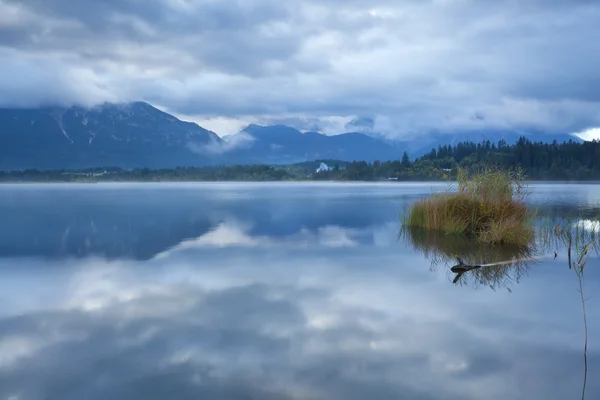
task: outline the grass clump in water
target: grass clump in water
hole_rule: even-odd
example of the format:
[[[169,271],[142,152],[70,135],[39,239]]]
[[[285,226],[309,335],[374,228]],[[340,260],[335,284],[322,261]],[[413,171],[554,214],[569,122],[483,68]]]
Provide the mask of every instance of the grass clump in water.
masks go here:
[[[511,172],[492,169],[488,169],[471,177],[463,170],[458,171],[458,187],[456,191],[437,194],[416,202],[406,212],[403,222],[405,227],[422,229],[450,234],[458,234],[465,235],[482,243],[495,244],[528,245],[534,238],[533,216],[524,202],[526,194],[524,183],[525,177],[521,171]]]

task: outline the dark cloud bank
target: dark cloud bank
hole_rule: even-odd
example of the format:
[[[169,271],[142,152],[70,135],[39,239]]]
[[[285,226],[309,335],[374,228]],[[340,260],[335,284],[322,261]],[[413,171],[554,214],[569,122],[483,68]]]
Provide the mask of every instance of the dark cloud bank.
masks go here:
[[[297,1],[254,0],[226,2],[213,0],[168,0],[134,1],[0,0],[0,105],[5,106],[35,106],[41,104],[94,104],[105,101],[145,100],[178,114],[200,117],[318,117],[376,115],[378,130],[405,134],[439,129],[504,128],[537,128],[549,131],[578,131],[600,125],[600,42],[594,39],[600,35],[600,3],[593,1],[530,1],[502,0],[494,2],[472,0],[388,1]]]

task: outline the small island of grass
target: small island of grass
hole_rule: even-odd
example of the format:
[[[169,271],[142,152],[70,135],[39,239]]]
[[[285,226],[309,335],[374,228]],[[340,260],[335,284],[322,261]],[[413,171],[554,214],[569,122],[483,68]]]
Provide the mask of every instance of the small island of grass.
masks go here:
[[[526,245],[534,239],[533,215],[524,202],[525,197],[524,176],[520,171],[514,172],[489,169],[472,176],[460,170],[457,177],[458,187],[456,191],[434,194],[427,198],[415,202],[406,212],[403,219],[404,228],[429,230],[449,234],[462,234],[482,243],[493,244]]]

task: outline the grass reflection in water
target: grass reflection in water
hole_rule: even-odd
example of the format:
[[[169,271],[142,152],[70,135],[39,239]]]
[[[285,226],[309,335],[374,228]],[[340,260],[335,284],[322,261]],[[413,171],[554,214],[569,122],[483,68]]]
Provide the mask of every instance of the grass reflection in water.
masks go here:
[[[556,259],[559,253],[565,252],[567,256],[567,267],[576,274],[582,308],[584,341],[583,348],[583,381],[581,398],[585,400],[585,392],[587,381],[587,356],[588,334],[586,312],[587,297],[584,293],[584,270],[591,256],[600,257],[600,223],[598,219],[546,219],[538,221],[536,233],[529,242],[521,246],[489,245],[469,238],[464,235],[450,234],[403,225],[398,236],[403,239],[430,261],[430,270],[436,272],[441,266],[450,274],[454,284],[462,285],[487,286],[494,290],[502,287],[512,292],[512,284],[519,283],[533,265]]]

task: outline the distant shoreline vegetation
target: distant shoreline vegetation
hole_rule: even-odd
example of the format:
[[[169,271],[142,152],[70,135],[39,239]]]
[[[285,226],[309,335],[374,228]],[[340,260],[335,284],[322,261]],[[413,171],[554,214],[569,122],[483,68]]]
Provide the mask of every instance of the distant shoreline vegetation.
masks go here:
[[[158,169],[141,168],[135,169],[124,169],[112,167],[101,167],[82,170],[41,170],[33,169],[0,171],[0,182],[109,182],[130,181],[153,182],[202,181],[441,181],[456,180],[459,168],[470,174],[493,168],[510,171],[520,168],[532,181],[585,181],[600,180],[600,141],[578,143],[573,141],[562,143],[534,143],[522,137],[516,144],[508,145],[502,140],[495,144],[488,141],[480,143],[463,142],[453,146],[441,146],[412,161],[405,151],[398,160],[369,162],[361,161],[348,162],[336,160],[320,160],[287,165],[250,165],[212,166]]]

